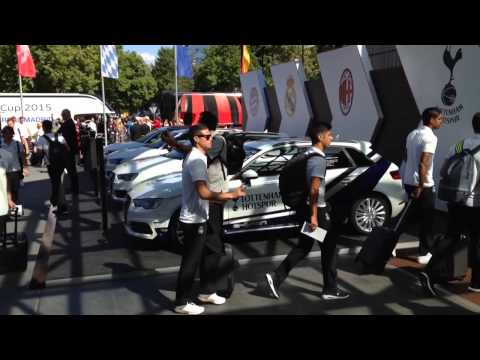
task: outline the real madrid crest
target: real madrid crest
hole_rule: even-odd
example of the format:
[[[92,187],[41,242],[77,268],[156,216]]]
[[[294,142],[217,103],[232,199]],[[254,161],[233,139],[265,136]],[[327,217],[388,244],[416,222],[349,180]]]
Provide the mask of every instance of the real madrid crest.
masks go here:
[[[255,117],[256,116],[258,112],[259,102],[259,95],[258,91],[256,87],[252,87],[250,91],[249,103],[250,113],[252,117]]]
[[[285,104],[284,104],[287,115],[291,117],[294,115],[296,108],[296,96],[295,85],[295,81],[292,75],[289,75],[286,82],[287,87],[286,89]]]

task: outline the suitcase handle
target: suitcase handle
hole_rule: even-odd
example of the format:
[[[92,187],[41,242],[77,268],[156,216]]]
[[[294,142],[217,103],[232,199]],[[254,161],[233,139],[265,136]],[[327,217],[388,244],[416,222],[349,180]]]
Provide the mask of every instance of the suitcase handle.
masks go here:
[[[394,232],[397,232],[405,217],[410,207],[414,200],[413,198],[409,198],[405,207],[401,213],[399,218],[394,228],[393,229]]]

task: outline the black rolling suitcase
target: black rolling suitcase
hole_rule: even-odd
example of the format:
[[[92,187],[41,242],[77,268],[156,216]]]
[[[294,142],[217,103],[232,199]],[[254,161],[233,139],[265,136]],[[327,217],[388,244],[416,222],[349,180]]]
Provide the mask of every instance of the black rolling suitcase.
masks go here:
[[[0,251],[0,274],[3,274],[15,272],[23,272],[27,269],[28,246],[27,236],[23,233],[18,235],[18,212],[16,208],[12,215],[14,219],[14,233],[7,233],[7,222],[9,215],[7,215],[0,217],[1,240]]]
[[[392,229],[385,226],[375,228],[367,238],[361,250],[356,259],[361,265],[361,274],[380,274],[384,271],[386,264],[392,255],[392,253],[398,241],[399,235],[398,230],[413,201],[412,199],[409,199],[394,228]]]

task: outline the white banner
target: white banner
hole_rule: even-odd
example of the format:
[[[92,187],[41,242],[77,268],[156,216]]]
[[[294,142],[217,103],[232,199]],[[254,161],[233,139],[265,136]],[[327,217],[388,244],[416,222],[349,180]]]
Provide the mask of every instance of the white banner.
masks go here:
[[[281,113],[282,118],[280,128],[280,132],[284,132],[291,136],[297,136],[304,137],[311,118],[312,118],[312,113],[305,86],[305,76],[302,63],[290,62],[271,66],[271,71],[278,103]]]
[[[380,107],[375,104],[376,96],[371,92],[374,91],[370,77],[365,68],[357,46],[350,46],[318,54],[318,61],[332,115],[332,122],[333,132],[338,140],[361,140],[370,141],[377,123],[381,115]],[[369,62],[367,57],[363,60]]]
[[[480,111],[480,47],[476,45],[397,45],[398,53],[414,98],[421,114],[426,107],[437,106],[441,108],[445,120],[442,128],[434,132],[438,138],[438,143],[434,161],[434,177],[437,185],[439,180],[439,171],[449,148],[464,138],[472,135],[473,131],[471,121],[474,114]]]
[[[265,79],[261,70],[253,71],[241,75],[240,76],[242,91],[245,107],[247,111],[248,117],[246,129],[252,131],[264,131],[267,119],[270,116],[265,93]]]

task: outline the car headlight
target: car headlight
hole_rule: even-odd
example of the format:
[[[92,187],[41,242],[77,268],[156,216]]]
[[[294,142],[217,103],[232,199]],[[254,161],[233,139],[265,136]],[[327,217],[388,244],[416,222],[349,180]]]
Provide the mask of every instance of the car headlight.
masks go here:
[[[110,164],[115,165],[117,165],[121,163],[124,159],[120,158],[117,158],[113,159],[109,159]]]
[[[129,173],[127,174],[123,174],[117,175],[117,177],[119,180],[126,181],[131,181],[137,177],[138,173]]]
[[[133,202],[135,207],[141,207],[145,209],[155,209],[159,207],[163,199],[159,198],[146,198],[144,199],[134,199]]]

